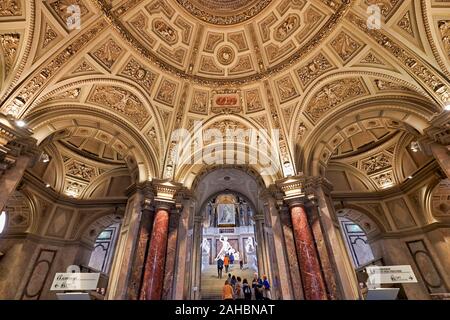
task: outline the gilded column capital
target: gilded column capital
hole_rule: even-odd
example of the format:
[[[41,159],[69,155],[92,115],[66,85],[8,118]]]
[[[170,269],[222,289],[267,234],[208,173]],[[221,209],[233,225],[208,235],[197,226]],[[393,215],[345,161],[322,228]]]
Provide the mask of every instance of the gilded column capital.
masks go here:
[[[11,116],[7,116],[1,113],[0,114],[0,155],[1,169],[6,170],[14,165],[19,156],[28,155],[32,160],[30,164],[32,166],[41,154],[37,147],[37,140],[32,137],[32,131],[25,127],[18,126],[15,119]]]
[[[285,203],[290,207],[308,204],[317,205],[317,198],[319,194],[318,189],[321,188],[326,193],[330,193],[333,188],[331,183],[324,177],[295,176],[295,177],[286,178],[277,182],[276,185],[280,193],[276,199],[279,207]]]
[[[431,121],[431,125],[424,130],[425,135],[433,141],[441,144],[445,146],[450,145],[450,112],[444,111],[434,117]]]

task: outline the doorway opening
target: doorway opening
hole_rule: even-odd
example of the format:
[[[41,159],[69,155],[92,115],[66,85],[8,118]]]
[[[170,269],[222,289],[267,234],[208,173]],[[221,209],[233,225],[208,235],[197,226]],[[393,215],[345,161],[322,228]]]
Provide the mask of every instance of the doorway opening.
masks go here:
[[[254,273],[258,273],[258,267],[257,244],[255,235],[254,206],[246,197],[239,193],[232,191],[225,191],[215,195],[209,199],[204,207],[203,212],[202,242],[201,249],[201,277],[202,299],[215,299],[220,298],[221,291],[225,280],[231,275],[232,276],[241,278],[241,282],[245,279],[251,283]]]

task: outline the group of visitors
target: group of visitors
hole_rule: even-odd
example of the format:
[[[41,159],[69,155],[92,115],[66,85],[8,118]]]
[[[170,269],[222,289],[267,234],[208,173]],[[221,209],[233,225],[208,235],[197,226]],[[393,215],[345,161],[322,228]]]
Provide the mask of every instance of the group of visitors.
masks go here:
[[[225,268],[225,273],[228,273],[230,268],[230,265],[233,265],[235,260],[233,254],[226,254],[223,259],[219,257],[217,260],[218,278],[221,279],[222,277],[223,272],[223,268]],[[241,259],[239,263],[240,265],[240,269],[243,270],[243,262]]]
[[[222,277],[223,268],[225,268],[225,272],[227,273],[229,272],[230,264],[231,266],[234,262],[234,258],[233,254],[226,254],[223,258],[222,260],[221,256],[217,261],[218,277],[220,280]]]
[[[250,286],[247,279],[242,280],[239,276],[237,277],[229,273],[224,285],[223,290],[223,300],[252,300],[252,295],[255,300],[271,300],[271,288],[270,284],[266,275],[264,275],[261,279],[256,272]]]

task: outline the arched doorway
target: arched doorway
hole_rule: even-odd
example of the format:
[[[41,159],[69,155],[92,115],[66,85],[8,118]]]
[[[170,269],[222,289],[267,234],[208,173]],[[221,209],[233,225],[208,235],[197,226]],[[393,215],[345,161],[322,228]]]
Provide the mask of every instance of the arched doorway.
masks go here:
[[[262,195],[265,189],[263,182],[244,168],[222,167],[198,176],[193,189],[198,204],[194,213],[194,219],[199,222],[199,227],[193,230],[194,244],[196,248],[192,249],[194,268],[193,283],[194,299],[221,299],[222,288],[227,275],[224,268],[222,278],[219,277],[217,267],[217,259],[228,253],[233,255],[234,261],[227,273],[240,277],[242,281],[246,278],[250,285],[255,272],[261,277],[265,274],[274,286],[272,295],[276,296],[276,285],[278,274],[274,256],[275,251],[271,224]]]
[[[256,249],[257,245],[255,234],[255,226],[254,215],[255,211],[253,203],[243,195],[237,192],[230,190],[226,190],[210,197],[202,207],[203,217],[201,261],[201,281],[202,299],[220,298],[221,289],[224,281],[221,279],[227,279],[228,273],[243,280],[251,281],[254,273],[258,273],[258,257]],[[229,262],[220,273],[217,267],[218,263],[223,263],[226,259]]]

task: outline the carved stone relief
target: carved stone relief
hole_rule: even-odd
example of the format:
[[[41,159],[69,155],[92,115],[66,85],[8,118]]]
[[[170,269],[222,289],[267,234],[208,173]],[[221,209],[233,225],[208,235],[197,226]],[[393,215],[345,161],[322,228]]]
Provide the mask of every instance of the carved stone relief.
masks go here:
[[[300,24],[300,17],[297,15],[291,14],[282,21],[281,24],[276,27],[274,33],[274,39],[281,42],[285,41],[285,40],[293,34],[299,28]]]
[[[161,19],[155,19],[153,22],[153,30],[157,36],[158,35],[163,41],[170,45],[176,44],[178,40],[178,35],[177,31],[168,24],[168,23]]]
[[[0,16],[4,17],[7,16],[18,16],[22,15],[21,4],[20,0],[8,0],[4,1],[0,1]]]
[[[177,90],[178,90],[178,85],[174,82],[164,79],[161,83],[158,89],[158,91],[155,98],[157,101],[161,102],[170,106],[173,106],[175,102]]]
[[[78,6],[80,8],[81,18],[83,19],[89,12],[89,11],[84,2],[84,0],[59,0],[49,3],[49,7],[53,10],[59,19],[60,23],[67,29],[68,29],[67,23],[68,19],[72,16],[72,10],[69,8],[74,5]]]
[[[298,95],[298,92],[292,79],[291,76],[288,75],[279,80],[276,81],[276,87],[277,87],[280,99],[280,102],[284,103],[285,102],[290,100]]]
[[[450,20],[440,20],[438,23],[439,30],[440,32],[441,38],[445,51],[447,54],[447,58],[450,59]]]
[[[146,123],[150,116],[146,110],[145,107],[138,97],[126,90],[122,88],[114,86],[95,86],[90,95],[88,101],[101,106],[105,106],[121,113],[135,123],[138,127],[142,127]]]
[[[331,43],[331,46],[334,50],[337,53],[344,63],[348,62],[362,47],[363,45],[358,42],[353,38],[345,32],[341,32]]]
[[[192,98],[190,110],[192,112],[202,114],[208,114],[208,110],[209,94],[207,91],[195,90]]]
[[[154,84],[157,78],[157,75],[133,58],[131,58],[120,73],[128,78],[133,80],[140,84],[150,95]]]
[[[264,110],[264,106],[263,106],[260,94],[260,91],[257,89],[253,89],[251,90],[245,91],[245,95],[244,93],[246,104],[246,112],[249,113],[257,112],[263,110]]]
[[[362,160],[361,166],[365,173],[369,175],[385,169],[390,168],[392,164],[391,165],[392,158],[383,153],[376,155],[364,160]]]
[[[20,41],[20,34],[14,33],[9,34],[4,34],[0,35],[0,40],[1,50],[3,54],[5,62],[5,76],[9,75],[10,72],[14,65],[17,56],[17,52],[19,47]]]
[[[323,53],[320,53],[308,62],[304,66],[297,70],[298,75],[302,86],[304,88],[313,81],[321,75],[334,68],[333,66]]]
[[[317,121],[327,112],[338,105],[353,98],[367,94],[367,90],[362,80],[358,78],[348,78],[345,79],[334,81],[324,87],[312,97],[306,108],[306,113],[313,121]]]
[[[103,65],[108,69],[111,69],[114,64],[115,64],[117,60],[121,55],[123,50],[114,40],[110,39],[106,42],[91,54]]]

